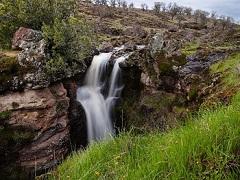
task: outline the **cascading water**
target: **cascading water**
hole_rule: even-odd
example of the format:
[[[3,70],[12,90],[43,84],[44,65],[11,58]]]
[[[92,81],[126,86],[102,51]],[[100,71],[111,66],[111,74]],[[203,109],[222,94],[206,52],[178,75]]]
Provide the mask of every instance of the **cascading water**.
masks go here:
[[[94,57],[91,65],[86,75],[85,80],[85,85],[77,90],[77,99],[82,105],[85,111],[87,119],[87,123],[88,139],[89,142],[104,139],[110,137],[114,134],[114,130],[113,125],[111,119],[111,112],[115,104],[115,100],[120,97],[121,91],[123,86],[119,82],[121,75],[121,70],[119,66],[119,63],[124,61],[128,56],[127,55],[119,58],[115,60],[115,62],[110,78],[109,85],[106,79],[108,79],[107,74],[107,69],[108,63],[113,53],[103,53]],[[108,93],[104,97],[104,93],[107,87],[109,87]],[[114,49],[117,51],[120,49]]]

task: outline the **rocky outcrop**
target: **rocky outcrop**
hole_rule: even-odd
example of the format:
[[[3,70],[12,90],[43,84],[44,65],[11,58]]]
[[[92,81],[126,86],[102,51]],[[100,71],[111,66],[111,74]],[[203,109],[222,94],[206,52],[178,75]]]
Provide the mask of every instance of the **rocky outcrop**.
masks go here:
[[[151,87],[154,89],[164,89],[171,90],[175,89],[176,79],[177,74],[174,70],[174,66],[179,66],[185,63],[185,57],[180,51],[180,42],[173,39],[169,39],[169,32],[162,32],[156,34],[150,41],[148,46],[143,49],[136,50],[129,58],[125,63],[124,67],[125,66],[129,67],[136,66],[142,71],[142,82],[145,83],[146,87]]]
[[[3,93],[8,90],[12,90],[17,91],[25,89],[40,89],[48,87],[52,83],[59,82],[66,79],[69,79],[82,73],[86,72],[88,66],[91,61],[93,56],[99,52],[95,49],[92,49],[91,53],[84,59],[77,61],[60,60],[63,64],[64,68],[56,68],[59,62],[57,58],[51,57],[51,50],[50,46],[43,38],[42,32],[34,30],[21,27],[14,35],[12,42],[12,46],[16,49],[21,50],[16,57],[11,57],[11,61],[3,60],[1,59],[3,58],[0,54],[0,69],[7,69],[7,72],[4,72],[3,77],[0,78],[0,93]],[[103,46],[104,51],[109,50],[109,47]]]
[[[173,38],[177,32],[165,32],[167,31],[158,33],[150,39],[148,46],[142,49],[136,49],[125,62],[120,64],[121,68],[125,70],[127,69],[125,77],[130,80],[131,74],[130,72],[134,69],[138,69],[140,76],[135,76],[139,78],[127,83],[133,84],[141,81],[141,88],[135,89],[130,86],[126,86],[123,94],[123,98],[128,97],[120,108],[125,112],[126,127],[135,127],[138,129],[146,129],[150,130],[156,128],[161,130],[165,130],[175,124],[176,119],[184,118],[189,110],[196,110],[201,103],[203,98],[217,80],[211,77],[208,72],[210,66],[214,63],[226,57],[226,53],[219,51],[210,51],[203,49],[192,55],[187,57],[181,52],[182,42],[181,40]]]
[[[110,42],[105,42],[105,41],[101,43],[98,49],[99,49],[100,52],[107,53],[113,51],[114,47],[113,46]]]
[[[24,92],[11,92],[0,96],[0,109],[1,113],[8,112],[10,117],[1,122],[3,128],[10,128],[14,130],[21,128],[28,132],[32,133],[31,138],[28,142],[19,146],[17,152],[15,148],[15,153],[17,153],[16,162],[26,169],[38,171],[45,170],[57,164],[67,153],[69,149],[70,136],[69,135],[69,121],[68,117],[69,99],[67,93],[62,84],[57,84],[41,90],[24,90]],[[20,141],[15,143],[21,143]]]
[[[39,31],[34,30],[22,27],[20,27],[15,33],[13,38],[12,41],[12,48],[15,49],[24,49],[24,47],[28,46],[28,45],[33,43],[37,43],[43,39],[42,33]]]

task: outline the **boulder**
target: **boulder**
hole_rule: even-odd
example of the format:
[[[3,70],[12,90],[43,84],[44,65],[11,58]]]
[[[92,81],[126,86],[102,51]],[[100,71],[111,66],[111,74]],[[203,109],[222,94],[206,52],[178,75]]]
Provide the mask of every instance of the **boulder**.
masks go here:
[[[150,40],[149,47],[152,58],[156,58],[159,54],[164,54],[165,57],[180,56],[181,56],[180,48],[181,46],[180,42],[177,40],[176,40],[170,36],[169,32],[163,31],[154,35],[152,39]]]
[[[48,55],[47,54],[45,50],[46,50],[46,43],[44,39],[41,40],[37,42],[28,42],[24,41],[20,46],[23,50],[18,54],[17,58],[20,65],[26,67],[32,67],[37,69],[41,69],[45,63]]]
[[[164,32],[162,32],[155,34],[155,35],[152,39],[149,45],[151,55],[154,59],[155,55],[156,54],[165,50],[166,44],[165,40],[164,39]]]
[[[15,33],[12,40],[12,48],[15,49],[22,49],[24,45],[23,44],[27,45],[27,43],[35,43],[40,41],[43,37],[41,32],[39,31],[33,30],[28,28],[20,27]]]
[[[12,46],[13,48],[17,48],[23,50],[17,55],[17,59],[19,64],[22,71],[24,70],[25,71],[23,75],[21,75],[22,80],[21,80],[23,85],[24,83],[25,87],[25,88],[32,89],[37,89],[44,88],[48,87],[50,83],[50,79],[47,75],[44,68],[47,60],[49,58],[49,54],[47,52],[47,44],[43,38],[42,32],[22,27],[16,31],[16,32],[12,41]],[[17,90],[17,88],[16,88],[12,88],[10,89]],[[15,82],[14,80],[14,84],[20,84]]]

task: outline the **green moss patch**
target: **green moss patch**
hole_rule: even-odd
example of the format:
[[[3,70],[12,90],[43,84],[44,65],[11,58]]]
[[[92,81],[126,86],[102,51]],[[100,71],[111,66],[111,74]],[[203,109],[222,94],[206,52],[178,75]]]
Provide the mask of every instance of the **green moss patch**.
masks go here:
[[[11,112],[7,111],[3,112],[0,112],[0,121],[3,121],[9,119],[11,115]]]
[[[29,142],[30,140],[34,138],[34,133],[28,130],[29,129],[19,128],[13,128],[6,126],[1,126],[0,131],[0,139],[3,144],[1,145],[5,146],[14,145],[18,145]]]
[[[186,55],[187,56],[188,56],[192,55],[196,53],[198,48],[200,47],[200,44],[199,43],[194,41],[194,42],[189,43],[185,45],[182,49],[182,53]]]
[[[19,66],[18,62],[16,58],[17,57],[10,57],[4,56],[0,58],[0,72],[3,72],[14,73],[18,70]]]
[[[155,108],[153,109],[158,110],[160,109],[169,107],[175,101],[176,97],[174,94],[167,93],[165,94],[161,92],[157,93],[147,96],[144,96],[143,100],[142,100],[141,104],[145,106]]]

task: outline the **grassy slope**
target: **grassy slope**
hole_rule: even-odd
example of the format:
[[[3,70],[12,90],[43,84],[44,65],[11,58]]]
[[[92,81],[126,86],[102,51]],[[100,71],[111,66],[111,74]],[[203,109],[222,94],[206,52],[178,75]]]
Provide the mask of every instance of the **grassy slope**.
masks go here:
[[[111,141],[92,145],[86,152],[74,154],[67,160],[52,174],[51,178],[69,179],[96,179],[100,178],[105,179],[161,179],[201,179],[205,178],[218,179],[236,179],[238,173],[240,173],[237,167],[239,164],[239,156],[236,155],[240,145],[240,131],[239,127],[240,121],[240,94],[237,94],[229,106],[220,107],[213,111],[204,111],[192,122],[182,128],[174,130],[164,135],[160,134],[150,134],[139,136],[132,136],[129,134],[123,135]]]
[[[212,110],[203,110],[195,117],[189,119],[188,123],[184,127],[173,130],[165,134],[155,133],[143,135],[132,135],[131,133],[123,134],[116,138],[110,141],[92,145],[84,152],[75,153],[69,158],[53,172],[49,174],[50,179],[206,179],[236,179],[240,174],[240,103],[240,93],[238,92],[228,106],[219,106]],[[238,71],[236,68],[240,61],[240,54],[238,53],[231,56],[227,59],[212,66],[211,69],[212,73],[223,73],[222,78],[223,80],[218,90],[227,89],[230,91],[238,87],[240,77],[237,75]]]

